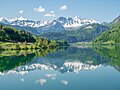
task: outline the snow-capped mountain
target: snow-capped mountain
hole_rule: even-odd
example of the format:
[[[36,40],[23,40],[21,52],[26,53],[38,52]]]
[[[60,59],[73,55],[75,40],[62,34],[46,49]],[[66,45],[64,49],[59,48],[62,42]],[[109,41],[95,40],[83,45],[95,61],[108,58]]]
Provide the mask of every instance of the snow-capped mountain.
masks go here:
[[[63,25],[65,29],[77,29],[84,25],[86,25],[95,23],[99,23],[99,22],[92,19],[82,19],[76,16],[72,18],[59,17],[57,20],[59,22],[63,24],[61,25]]]
[[[21,17],[17,18],[12,18],[0,17],[0,22],[7,24],[9,23],[10,25],[12,22],[19,21],[27,21],[29,19]]]
[[[21,17],[17,18],[7,18],[1,17],[0,20],[1,23],[7,24],[15,26],[15,25],[25,27],[23,26],[32,27],[40,27],[45,26],[51,23],[51,21],[37,21],[29,20],[26,18]]]
[[[39,31],[37,32],[41,32],[43,30],[49,30],[49,31],[53,30],[60,31],[66,29],[66,30],[70,29],[69,30],[73,29],[77,29],[81,27],[82,26],[95,23],[99,23],[99,22],[92,19],[82,19],[76,16],[72,18],[67,17],[69,18],[63,17],[59,17],[58,19],[50,21],[40,21],[42,20],[38,21],[29,20],[26,18],[21,17],[17,18],[6,18],[2,17],[0,18],[0,22],[6,24],[15,26],[26,27],[30,27],[35,28]]]
[[[15,68],[12,70],[10,70],[6,72],[0,72],[0,75],[17,74],[21,74],[22,75],[26,74],[31,71],[38,70],[56,70],[62,73],[71,72],[79,73],[81,71],[94,70],[102,66],[100,65],[102,64],[98,65],[94,65],[83,63],[79,61],[75,61],[73,62],[65,62],[62,67],[58,68],[59,67],[53,64],[44,64],[36,63],[28,65],[20,66],[16,68]]]

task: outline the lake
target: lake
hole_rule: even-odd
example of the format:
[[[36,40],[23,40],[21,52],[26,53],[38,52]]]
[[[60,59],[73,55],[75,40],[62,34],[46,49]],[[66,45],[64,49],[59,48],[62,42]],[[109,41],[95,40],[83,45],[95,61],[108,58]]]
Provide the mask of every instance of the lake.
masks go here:
[[[0,90],[120,90],[120,47],[118,46],[102,46],[100,47],[91,47],[93,48],[87,47],[61,47],[51,50],[41,50],[33,51],[35,50],[27,51],[0,51]]]

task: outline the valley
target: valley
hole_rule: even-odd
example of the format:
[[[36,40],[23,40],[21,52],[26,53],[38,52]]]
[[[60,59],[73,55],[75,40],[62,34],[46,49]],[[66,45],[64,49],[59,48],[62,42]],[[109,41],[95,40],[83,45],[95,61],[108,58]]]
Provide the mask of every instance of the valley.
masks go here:
[[[0,0],[0,90],[120,90],[120,28],[120,0]]]
[[[21,30],[26,31],[30,33],[41,37],[46,38],[49,40],[55,40],[59,41],[64,40],[68,42],[68,43],[85,42],[93,42],[93,41],[97,42],[98,36],[105,32],[109,32],[111,28],[115,26],[114,24],[116,24],[116,28],[119,24],[116,23],[119,23],[119,16],[109,23],[104,24],[100,23],[99,22],[92,19],[82,19],[76,16],[72,18],[68,17],[69,18],[63,17],[59,17],[58,19],[51,21],[35,21],[29,20],[26,18],[22,18],[24,17],[9,19],[10,18],[5,18],[1,17],[0,20],[0,22],[6,25],[14,27]],[[112,43],[115,41],[109,40],[110,41],[103,44],[109,43],[108,44]],[[110,37],[112,37],[111,35]]]

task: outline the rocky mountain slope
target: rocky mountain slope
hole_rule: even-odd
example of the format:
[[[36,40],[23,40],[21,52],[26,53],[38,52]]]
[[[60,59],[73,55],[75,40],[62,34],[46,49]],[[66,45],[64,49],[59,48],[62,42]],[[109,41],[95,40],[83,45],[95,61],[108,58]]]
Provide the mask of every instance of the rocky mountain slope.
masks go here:
[[[0,19],[0,23],[1,23],[14,26],[18,28],[19,25],[19,29],[21,27],[25,28],[25,31],[27,26],[27,30],[28,32],[30,28],[30,31],[32,27],[33,28],[37,30],[37,33],[36,34],[43,32],[48,32],[52,31],[57,32],[64,30],[71,30],[75,29],[73,30],[80,28],[82,26],[95,23],[99,23],[99,22],[92,19],[82,19],[76,16],[72,18],[68,17],[69,18],[63,17],[59,17],[58,19],[49,21],[40,21],[42,20],[38,21],[29,20],[26,18],[21,17],[17,18],[9,18],[1,17]],[[33,30],[32,32],[34,32]]]

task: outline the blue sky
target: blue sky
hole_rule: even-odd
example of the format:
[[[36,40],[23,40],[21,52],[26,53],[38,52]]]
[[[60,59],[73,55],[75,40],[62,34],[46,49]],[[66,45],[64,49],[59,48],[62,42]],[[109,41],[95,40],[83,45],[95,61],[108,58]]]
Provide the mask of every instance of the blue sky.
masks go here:
[[[91,18],[97,20],[101,22],[105,21],[109,22],[110,21],[119,15],[120,15],[120,0],[0,0],[0,18],[1,16],[6,17],[18,17],[22,16],[28,18],[28,19],[37,20],[48,20],[55,19],[61,16],[70,17],[78,16],[82,18]]]

